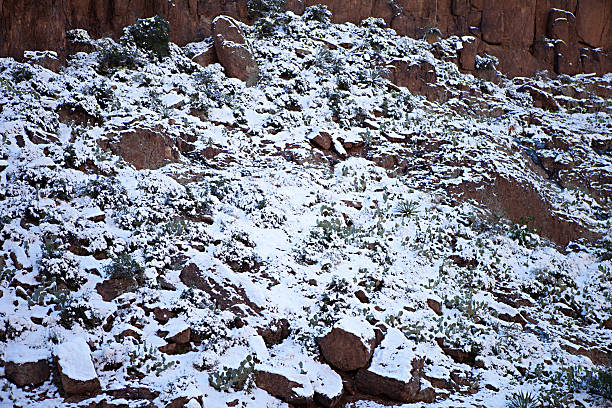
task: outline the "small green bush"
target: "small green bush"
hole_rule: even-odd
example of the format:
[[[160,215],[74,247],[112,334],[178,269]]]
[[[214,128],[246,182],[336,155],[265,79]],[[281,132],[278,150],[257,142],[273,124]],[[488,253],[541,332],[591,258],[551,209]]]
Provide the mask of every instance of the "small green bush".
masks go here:
[[[169,55],[169,38],[170,24],[162,17],[158,15],[154,17],[146,19],[140,19],[133,25],[126,28],[126,40],[132,40],[138,48],[152,53],[159,61]]]
[[[137,57],[135,52],[128,47],[117,44],[113,44],[100,50],[97,58],[99,70],[102,72],[107,72],[116,68],[127,68],[132,69],[137,66]]]
[[[319,5],[314,5],[305,9],[303,16],[304,21],[316,21],[325,24],[329,24],[332,13],[328,9],[326,5],[318,4]]]
[[[107,275],[110,279],[124,279],[133,278],[137,281],[141,281],[144,273],[144,269],[130,254],[124,253],[117,256],[112,262],[112,263],[106,266],[105,271]]]
[[[605,398],[610,401],[612,401],[612,371],[598,370],[594,372],[587,372],[585,377],[585,381],[587,388],[590,393],[598,395]]]
[[[282,12],[285,6],[286,0],[247,0],[247,7],[248,13],[250,18],[256,18],[267,15],[271,13],[275,13]]]
[[[252,356],[248,355],[240,364],[236,369],[225,367],[220,371],[214,373],[209,376],[209,382],[212,387],[219,391],[229,392],[232,389],[236,391],[247,389],[247,390],[252,386],[253,382],[252,376],[255,364]]]

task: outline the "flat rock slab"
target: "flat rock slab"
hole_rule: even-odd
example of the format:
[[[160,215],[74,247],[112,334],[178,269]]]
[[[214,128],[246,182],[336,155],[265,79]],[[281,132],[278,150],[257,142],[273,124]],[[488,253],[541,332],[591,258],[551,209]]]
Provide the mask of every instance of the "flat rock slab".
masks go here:
[[[422,362],[415,353],[415,344],[404,336],[402,332],[392,327],[375,351],[369,368],[360,370],[356,375],[355,384],[358,389],[366,394],[383,397],[402,402],[412,402],[417,401],[420,388],[420,377],[419,372],[422,367]]]
[[[91,358],[91,353],[89,347],[83,338],[77,337],[61,344],[56,347],[55,352],[55,356],[63,389],[67,395],[95,395],[100,392],[101,386]]]

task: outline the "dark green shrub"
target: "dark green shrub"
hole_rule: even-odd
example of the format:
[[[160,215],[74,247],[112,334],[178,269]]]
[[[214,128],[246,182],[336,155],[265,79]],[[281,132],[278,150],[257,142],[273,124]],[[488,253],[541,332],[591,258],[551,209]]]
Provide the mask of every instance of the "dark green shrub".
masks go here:
[[[219,372],[215,372],[209,376],[209,382],[212,387],[219,391],[229,392],[231,389],[238,391],[245,389],[249,389],[253,383],[252,376],[255,364],[252,356],[248,355],[245,360],[241,362],[239,367],[235,369],[231,368],[225,367]]]
[[[603,397],[612,402],[612,371],[599,370],[595,372],[587,372],[585,379],[586,386],[589,392]]]
[[[275,13],[282,12],[285,6],[286,0],[247,0],[247,7],[248,13],[250,18],[257,18],[271,13]]]
[[[83,299],[68,299],[65,304],[59,304],[60,310],[58,323],[63,327],[70,330],[76,322],[86,329],[90,330],[98,327],[101,323],[101,319],[96,315],[87,302]]]
[[[135,260],[134,260],[130,254],[124,253],[117,256],[110,264],[105,267],[105,272],[110,279],[126,279],[133,278],[138,282],[143,280],[144,268]]]
[[[116,68],[127,68],[132,69],[137,66],[137,57],[135,51],[125,46],[116,44],[113,44],[98,51],[98,55],[97,59],[100,72],[107,72]]]
[[[332,13],[328,9],[326,5],[318,4],[319,5],[314,5],[306,8],[303,14],[304,21],[316,21],[321,23],[328,24],[330,20]]]
[[[152,53],[159,61],[169,55],[169,33],[170,27],[169,22],[162,17],[158,15],[154,17],[146,19],[140,19],[133,25],[126,28],[127,40],[132,40],[138,48]]]
[[[14,81],[17,83],[25,81],[28,81],[32,79],[34,75],[34,73],[31,67],[25,64],[22,64],[18,66],[12,71],[12,76]]]

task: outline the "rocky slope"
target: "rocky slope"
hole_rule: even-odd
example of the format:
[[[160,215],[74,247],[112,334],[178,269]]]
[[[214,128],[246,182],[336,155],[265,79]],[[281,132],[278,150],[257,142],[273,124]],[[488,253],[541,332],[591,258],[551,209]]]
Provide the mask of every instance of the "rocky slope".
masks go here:
[[[0,405],[27,407],[384,407],[609,407],[612,328],[612,74],[507,79],[494,69],[494,59],[473,57],[478,78],[456,68],[472,40],[455,36],[432,43],[398,35],[381,20],[369,19],[360,24],[331,24],[326,9],[315,6],[302,14],[270,13],[248,27],[224,15],[212,22],[214,39],[181,47],[163,42],[165,22],[151,18],[127,30],[123,41],[91,40],[82,30],[73,34],[81,48],[58,73],[42,67],[52,62],[43,54],[31,55],[32,64],[0,59],[0,277]]]
[[[612,71],[612,2],[604,0],[407,0],[288,0],[285,8],[301,15],[306,7],[320,3],[327,5],[333,14],[333,21],[358,23],[368,17],[380,17],[399,34],[421,38],[435,27],[443,37],[471,35],[477,39],[473,46],[478,54],[488,53],[499,58],[501,71],[512,76],[532,75],[540,69],[563,74],[589,73],[593,72],[601,74]],[[141,0],[126,2],[91,0],[26,1],[18,0],[1,0],[0,5],[0,56],[22,57],[24,50],[57,50],[62,58],[74,51],[66,37],[66,31],[73,29],[86,29],[94,38],[106,35],[120,36],[122,28],[133,23],[138,18],[162,15],[171,22],[173,41],[180,45],[201,40],[212,33],[212,19],[222,13],[244,21],[253,21],[246,0],[203,1],[189,0]],[[464,70],[473,70],[473,63],[462,65]]]

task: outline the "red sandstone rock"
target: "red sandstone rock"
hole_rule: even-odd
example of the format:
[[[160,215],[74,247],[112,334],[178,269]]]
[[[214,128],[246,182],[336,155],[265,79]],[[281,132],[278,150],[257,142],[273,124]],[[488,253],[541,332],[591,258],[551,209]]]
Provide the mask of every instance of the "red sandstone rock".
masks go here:
[[[101,147],[110,149],[112,153],[123,157],[123,159],[132,164],[137,169],[157,169],[169,163],[178,161],[179,153],[173,140],[169,137],[157,131],[150,129],[141,128],[128,131],[121,133],[118,139],[106,143]]]
[[[367,366],[369,362],[375,343],[375,334],[369,323],[352,317],[340,320],[328,334],[319,339],[319,345],[323,356],[328,363],[339,370],[346,371],[353,371]]]
[[[219,16],[213,22],[213,34],[216,53],[219,61],[225,69],[228,76],[237,78],[247,83],[248,86],[256,84],[259,78],[259,69],[254,59],[250,46],[247,42],[238,21],[228,16]]]
[[[294,378],[288,378],[279,372],[274,372],[262,369],[256,372],[255,380],[257,387],[266,391],[271,395],[289,404],[296,406],[310,406],[313,399],[313,391],[309,379],[302,375],[295,375]]]
[[[418,358],[414,352],[414,343],[406,339],[402,332],[394,328],[390,328],[374,354],[371,366],[367,369],[360,370],[355,377],[355,384],[358,389],[366,394],[383,397],[402,402],[414,402],[419,400],[420,382],[421,371],[423,367],[423,359]]]
[[[607,0],[450,0],[439,2],[420,0],[397,0],[392,3],[384,0],[289,0],[286,8],[299,14],[308,6],[322,2],[333,12],[332,21],[357,23],[368,17],[381,17],[400,34],[421,38],[430,27],[438,27],[444,36],[457,35],[475,35],[496,48],[486,51],[500,59],[499,69],[510,76],[531,75],[541,68],[563,73],[584,72],[606,73],[612,70],[612,3]],[[4,1],[0,10],[0,56],[23,57],[23,50],[56,50],[61,59],[75,50],[66,39],[66,31],[83,27],[94,37],[105,35],[120,36],[123,28],[141,18],[163,15],[171,24],[171,40],[180,45],[201,40],[212,33],[212,22],[218,15],[226,15],[248,22],[246,0],[225,0],[217,2],[205,2],[194,0],[178,0],[171,2],[164,0],[121,2],[101,2],[93,0],[62,0],[54,2],[34,2]],[[575,25],[577,40],[569,43],[556,62],[551,61],[547,53],[541,54],[542,47],[533,47],[547,35],[551,9],[565,10],[576,14]],[[561,26],[554,31],[565,30]],[[580,52],[586,46],[586,52]]]
[[[49,379],[50,375],[50,371],[48,361],[44,359],[32,362],[17,362],[7,361],[5,365],[5,376],[12,382],[19,386],[19,387],[40,385]]]
[[[61,344],[56,348],[55,357],[60,375],[63,390],[67,395],[90,396],[96,395],[100,392],[101,387],[91,359],[90,350],[84,339],[80,338],[76,338]]]

